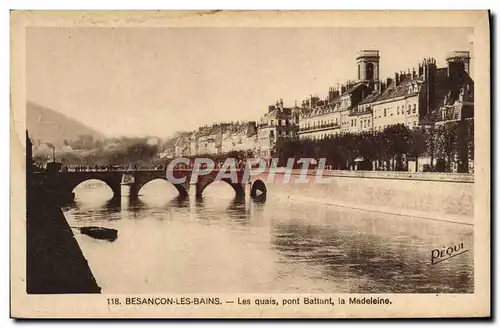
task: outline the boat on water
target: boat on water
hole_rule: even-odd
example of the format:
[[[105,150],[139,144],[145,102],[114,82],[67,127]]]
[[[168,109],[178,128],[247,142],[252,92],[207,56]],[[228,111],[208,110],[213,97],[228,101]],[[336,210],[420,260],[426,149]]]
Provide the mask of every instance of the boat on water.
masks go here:
[[[112,242],[116,240],[118,236],[118,232],[116,229],[106,228],[94,226],[90,226],[86,227],[79,227],[75,229],[77,229],[83,234],[97,239],[106,240]]]

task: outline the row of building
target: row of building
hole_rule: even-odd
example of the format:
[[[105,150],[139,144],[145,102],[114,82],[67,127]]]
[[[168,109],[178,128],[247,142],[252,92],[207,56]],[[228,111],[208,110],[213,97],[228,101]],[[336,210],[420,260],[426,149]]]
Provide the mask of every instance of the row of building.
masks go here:
[[[183,133],[177,138],[173,147],[167,150],[166,156],[192,156],[206,154],[220,154],[236,150],[252,151],[256,156],[266,159],[275,156],[277,141],[289,139],[322,139],[329,136],[347,133],[359,133],[373,131],[381,131],[392,125],[403,124],[412,129],[425,124],[430,120],[441,122],[474,118],[474,83],[470,75],[470,54],[466,51],[452,51],[446,59],[447,66],[438,68],[433,58],[426,58],[415,68],[395,73],[393,77],[381,80],[379,76],[380,68],[379,64],[380,56],[378,50],[361,50],[356,58],[357,64],[357,80],[348,82],[335,88],[330,87],[327,98],[312,96],[302,102],[300,106],[284,107],[282,99],[269,107],[267,111],[258,122],[228,123],[216,124],[200,128],[196,131]]]
[[[257,136],[257,126],[256,122],[231,122],[227,123],[217,123],[210,126],[204,126],[195,131],[189,132],[182,132],[176,137],[170,147],[167,147],[163,153],[159,154],[160,157],[186,157],[200,155],[215,155],[227,153],[233,151],[243,151],[258,154],[259,146]]]

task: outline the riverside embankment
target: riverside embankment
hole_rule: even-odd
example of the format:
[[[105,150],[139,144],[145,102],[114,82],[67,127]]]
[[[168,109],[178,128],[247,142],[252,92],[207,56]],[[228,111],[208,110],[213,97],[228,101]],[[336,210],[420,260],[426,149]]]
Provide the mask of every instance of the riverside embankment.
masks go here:
[[[29,192],[27,207],[27,290],[29,294],[89,293],[100,293],[101,289],[98,285],[80,248],[74,237],[73,233],[55,199],[41,192]]]
[[[300,176],[300,170],[293,170],[289,184],[283,182],[284,173],[277,173],[273,182],[267,181],[267,173],[260,176],[267,186],[268,197],[286,197],[296,201],[313,202],[328,205],[339,206],[385,213],[467,224],[473,224],[474,206],[474,176],[469,174],[406,172],[346,171],[323,171],[323,183],[315,182],[315,172],[309,171],[307,183],[297,183],[296,179]]]

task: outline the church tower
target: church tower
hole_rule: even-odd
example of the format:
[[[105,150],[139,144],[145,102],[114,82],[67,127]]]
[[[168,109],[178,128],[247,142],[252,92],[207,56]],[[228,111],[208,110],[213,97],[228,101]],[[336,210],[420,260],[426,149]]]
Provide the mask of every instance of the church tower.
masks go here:
[[[361,50],[358,54],[356,59],[358,68],[358,82],[370,82],[378,84],[379,78],[379,50]]]

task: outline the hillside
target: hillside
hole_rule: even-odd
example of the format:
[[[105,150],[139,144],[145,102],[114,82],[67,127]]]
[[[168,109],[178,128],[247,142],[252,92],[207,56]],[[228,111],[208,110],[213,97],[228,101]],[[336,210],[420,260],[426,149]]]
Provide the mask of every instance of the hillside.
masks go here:
[[[89,135],[93,136],[94,140],[104,138],[104,136],[100,133],[73,119],[67,117],[60,113],[33,103],[27,101],[26,108],[26,125],[29,132],[30,136],[33,141],[38,140],[42,142],[48,142],[53,144],[57,147],[62,145],[64,140],[77,140],[82,135]]]

